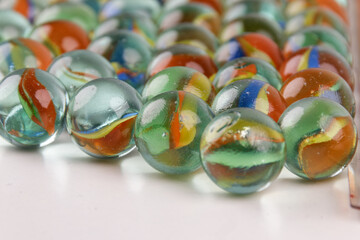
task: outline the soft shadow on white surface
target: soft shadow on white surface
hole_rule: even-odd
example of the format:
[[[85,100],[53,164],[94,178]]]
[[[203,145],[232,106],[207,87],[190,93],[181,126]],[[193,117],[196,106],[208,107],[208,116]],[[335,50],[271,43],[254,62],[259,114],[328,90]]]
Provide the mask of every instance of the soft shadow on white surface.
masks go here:
[[[281,173],[280,177],[265,191],[240,197],[225,193],[210,181],[202,170],[186,176],[170,177],[160,173],[150,167],[136,151],[120,159],[98,159],[90,158],[73,144],[67,136],[63,137],[57,142],[40,150],[26,151],[17,149],[0,140],[0,239],[34,239],[38,240],[67,239],[183,239],[236,239],[240,237],[248,239],[301,239],[309,236],[333,239],[346,236],[353,237],[359,235],[360,212],[349,207],[346,173],[333,179],[314,183],[298,179],[286,170]]]

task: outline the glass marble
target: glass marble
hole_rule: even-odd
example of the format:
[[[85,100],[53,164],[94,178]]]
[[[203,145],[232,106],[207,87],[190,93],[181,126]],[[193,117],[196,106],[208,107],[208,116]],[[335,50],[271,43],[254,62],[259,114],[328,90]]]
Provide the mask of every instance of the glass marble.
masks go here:
[[[189,45],[178,44],[165,49],[156,55],[151,62],[148,67],[147,72],[147,76],[151,77],[162,70],[169,67],[178,66],[190,67],[202,73],[209,78],[216,74],[217,70],[216,65],[210,56],[206,52],[206,51],[196,47]]]
[[[215,96],[215,90],[210,81],[205,75],[191,68],[185,67],[171,67],[161,71],[148,80],[143,90],[142,95],[144,102],[146,102],[150,99],[164,92],[171,91],[181,90],[192,93],[208,103],[211,104]]]
[[[38,68],[44,70],[49,66],[52,60],[52,55],[50,51],[42,44],[34,40],[25,38],[17,38],[0,43],[0,81],[7,75],[13,71],[24,68]]]
[[[317,180],[332,177],[340,173],[348,164],[351,160],[356,148],[357,140],[357,134],[356,127],[348,111],[339,104],[330,100],[322,98],[305,98],[291,105],[283,114],[278,122],[283,132],[285,138],[287,149],[287,155],[285,165],[291,172],[304,179]]]
[[[319,46],[323,46],[328,48],[334,51],[336,51],[340,54],[350,63],[352,62],[352,57],[350,53],[350,49],[348,44],[345,38],[336,31],[330,28],[322,26],[311,26],[313,27],[308,27],[290,36],[287,40],[283,48],[283,52],[285,59],[291,56],[295,52],[302,48],[315,45]]]
[[[150,45],[140,36],[128,30],[117,30],[117,31],[106,34],[96,39],[89,45],[88,50],[92,51],[105,57],[113,66],[119,79],[128,83],[139,91],[144,87],[146,70],[152,58],[153,53]]]
[[[156,48],[160,50],[164,49],[171,46],[178,44],[187,44],[195,46],[205,50],[210,55],[214,54],[218,47],[218,41],[215,35],[207,29],[197,25],[189,23],[184,23],[168,29],[159,34],[158,38],[156,42]]]
[[[242,57],[253,57],[261,59],[271,64],[277,69],[279,69],[283,61],[281,50],[273,40],[262,34],[256,33],[247,33],[237,36],[222,44],[219,48],[215,55],[215,61],[219,67],[220,67],[232,60]]]
[[[83,0],[79,1],[82,2],[89,6],[90,7],[94,10],[96,14],[99,14],[100,11],[102,6],[103,5],[105,1],[93,0]],[[80,0],[69,0],[67,1],[73,2],[77,2]]]
[[[125,156],[135,148],[135,144],[133,138],[135,121],[142,106],[141,98],[134,88],[126,83],[115,78],[101,78],[89,82],[81,87],[70,101],[66,118],[67,131],[71,136],[73,141],[79,146],[81,150],[91,156],[101,158]]]
[[[109,0],[35,0],[38,4],[41,9],[43,9],[50,5],[66,2],[75,3],[80,3],[85,4],[91,8],[97,14],[98,14],[100,10],[102,5]]]
[[[153,21],[146,14],[139,12],[123,12],[116,16],[110,18],[104,21],[95,29],[93,37],[94,39],[99,37],[105,34],[110,33],[117,30],[128,30],[138,34],[142,37],[152,46],[154,45],[157,37],[157,27]]]
[[[245,108],[251,108],[259,111],[267,115],[277,122],[279,118],[284,111],[286,109],[287,105],[284,99],[278,90],[269,84],[263,81],[252,79],[246,79],[234,82],[229,85],[225,87],[217,94],[211,107],[214,113],[218,114],[227,110],[240,107]]]
[[[98,24],[97,20],[97,16],[93,9],[87,5],[83,3],[65,2],[58,3],[45,7],[41,12],[36,15],[34,23],[37,25],[56,20],[67,20],[79,25],[83,29],[89,33],[93,31]]]
[[[280,48],[283,44],[284,40],[284,35],[282,30],[279,24],[272,20],[260,15],[252,14],[241,17],[237,18],[225,24],[220,35],[220,41],[225,42],[232,38],[244,33],[253,32],[263,34],[270,38],[277,43]]]
[[[349,39],[349,32],[347,26],[340,17],[328,9],[320,7],[312,7],[303,12],[302,12],[288,20],[286,25],[285,32],[288,36],[289,35],[293,34],[302,29],[309,26],[318,25],[330,27],[338,32],[347,39]]]
[[[315,69],[307,69],[294,74],[289,78],[287,80],[282,87],[281,93],[285,100],[288,106],[297,101],[304,98],[311,97],[321,97],[329,99],[334,101],[340,104],[347,109],[352,116],[356,115],[355,114],[355,100],[352,91],[350,87],[343,78],[336,74],[327,70],[313,68]]]
[[[140,111],[136,120],[135,127],[135,140],[139,151],[147,163],[154,168],[163,173],[170,174],[186,174],[195,171],[201,166],[200,153],[199,151],[201,134],[213,117],[213,114],[209,106],[202,100],[193,94],[182,91],[172,91],[160,94],[149,100]]]
[[[83,3],[87,5],[93,9],[96,13],[98,13],[100,9],[100,5],[105,1],[99,0],[45,0],[1,0],[0,3],[0,9],[12,9],[18,12],[28,19],[32,22],[37,14],[43,9],[50,5],[65,2],[79,3]]]
[[[48,72],[52,74],[58,78],[62,83],[65,87],[68,93],[70,98],[74,95],[75,91],[88,82],[95,79],[102,78],[116,78],[117,76],[114,69],[110,63],[103,57],[95,53],[88,50],[76,50],[61,55],[53,60],[51,64],[48,69]]]
[[[282,28],[285,26],[285,19],[282,13],[280,8],[273,2],[269,1],[263,1],[246,0],[233,4],[228,8],[224,15],[223,21],[226,23],[234,20],[239,17],[242,17],[249,14],[258,14],[277,22]]]
[[[102,0],[46,0],[51,2],[46,5],[61,3],[65,2],[76,3],[80,3],[85,4],[91,8],[96,14],[97,15],[100,11],[102,6],[107,0],[106,1]]]
[[[216,11],[221,16],[224,10],[223,7],[222,0],[169,0],[171,1],[167,1],[164,7],[165,9],[166,10],[177,7],[177,6],[182,5],[188,3],[198,3],[206,5],[210,7]]]
[[[20,69],[13,72],[6,76],[0,83],[0,135],[13,145],[20,147],[35,147],[44,146],[53,142],[62,130],[63,126],[68,98],[65,89],[54,76],[42,70],[33,68]]]
[[[244,79],[255,79],[259,80],[264,81],[270,84],[278,90],[280,90],[282,86],[283,82],[281,77],[277,70],[273,66],[261,59],[246,57],[242,57],[244,58],[239,58],[227,63],[222,67],[221,67],[213,80],[213,84],[216,90],[218,91],[230,84],[236,81]]]
[[[32,22],[36,14],[40,11],[41,7],[39,3],[41,1],[39,0],[1,0],[0,3],[0,8],[3,9],[11,9],[17,12],[22,15],[31,22]]]
[[[345,8],[338,3],[337,0],[288,0],[284,9],[285,15],[289,18],[290,18],[310,8],[315,6],[319,6],[330,10],[336,14],[347,24],[349,24],[349,19],[346,8]]]
[[[235,4],[248,1],[250,0],[223,0],[223,4],[225,8],[228,8]],[[287,0],[252,0],[252,2],[265,1],[270,2],[277,5],[278,7],[282,7],[283,3]]]
[[[153,19],[157,19],[160,14],[161,9],[160,6],[159,2],[155,0],[145,0],[147,1],[141,0],[112,0],[105,2],[100,12],[99,17],[101,21],[103,21],[107,19],[118,15],[124,12],[135,12],[139,11],[145,14]]]
[[[352,70],[350,65],[343,56],[336,52],[320,46],[312,46],[303,48],[293,53],[288,59],[284,61],[280,69],[280,73],[284,81],[297,72],[310,68],[318,68],[328,70],[333,72],[341,76],[349,85],[353,90],[354,86],[355,78]]]
[[[174,8],[168,9],[170,10],[165,10],[159,19],[159,26],[160,32],[170,28],[182,23],[192,23],[203,27],[211,31],[216,35],[218,35],[220,31],[221,27],[221,19],[217,12],[210,7],[202,4],[196,3],[187,3],[189,4],[180,5]]]
[[[15,38],[22,37],[27,30],[31,28],[31,24],[30,23],[27,19],[20,14],[14,11],[10,10],[0,10],[0,43],[4,41],[9,40]]]
[[[200,149],[203,168],[212,181],[219,187],[228,192],[238,194],[247,194],[263,190],[271,184],[277,177],[280,173],[284,164],[286,153],[285,140],[281,130],[277,123],[266,115],[256,110],[248,108],[234,108],[226,111],[216,116],[208,125],[204,131],[201,138]]]
[[[345,8],[348,7],[348,0],[336,0],[336,2],[340,5]]]
[[[86,49],[90,42],[90,40],[86,31],[76,24],[66,20],[57,20],[49,22],[36,26],[32,29],[28,35],[28,37],[41,43],[42,43],[52,52],[53,56],[58,56],[64,53],[76,50],[82,49]]]

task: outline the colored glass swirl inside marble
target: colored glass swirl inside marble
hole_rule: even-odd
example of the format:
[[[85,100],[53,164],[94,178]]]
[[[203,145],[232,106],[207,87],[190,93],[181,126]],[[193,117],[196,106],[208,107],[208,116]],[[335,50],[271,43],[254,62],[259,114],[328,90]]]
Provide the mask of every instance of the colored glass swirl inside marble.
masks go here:
[[[98,23],[96,14],[94,10],[89,6],[83,3],[79,2],[67,2],[63,1],[65,2],[60,2],[46,6],[41,12],[36,15],[34,23],[35,25],[39,25],[48,22],[58,20],[67,20],[79,25],[83,29],[90,34],[94,30]]]
[[[318,46],[311,46],[309,47],[303,48],[295,52],[287,59],[283,63],[279,71],[282,76],[284,82],[285,81],[294,74],[300,71],[311,68],[318,68],[328,70],[333,72],[337,74],[343,78],[349,85],[353,90],[355,79],[350,65],[343,56],[335,52],[324,47]]]
[[[5,41],[16,38],[21,37],[25,34],[25,32],[31,28],[31,25],[29,21],[25,17],[18,13],[12,10],[4,10],[0,9],[0,43],[4,41]]]
[[[172,0],[170,1],[166,1],[164,8],[166,9],[170,9],[186,3],[198,3],[206,5],[212,8],[213,9],[220,15],[222,14],[224,9],[223,5],[222,0]]]
[[[263,81],[251,79],[244,79],[240,81],[236,81],[225,87],[217,94],[212,105],[212,109],[216,115],[229,109],[241,107],[246,108],[251,108],[259,111],[271,117],[274,121],[278,121],[279,118],[287,106],[285,101],[281,95],[279,91],[269,84]]]
[[[352,62],[352,57],[351,57],[349,45],[346,39],[336,31],[328,27],[320,26],[311,26],[313,27],[308,27],[290,36],[287,40],[284,46],[283,51],[284,57],[287,58],[291,56],[295,52],[302,48],[316,45],[325,47],[332,50],[332,51],[336,51],[340,54],[351,64]]]
[[[67,129],[73,140],[83,151],[91,156],[100,158],[124,156],[133,150],[135,146],[133,139],[133,135],[135,120],[142,105],[141,98],[134,88],[126,83],[115,78],[100,78],[89,82],[82,86],[76,93],[70,102],[67,117]]]
[[[293,34],[302,29],[306,27],[317,25],[325,26],[330,27],[334,29],[347,39],[349,39],[348,27],[339,16],[338,16],[332,11],[328,9],[319,6],[310,8],[305,11],[300,13],[289,20],[286,25],[285,32],[288,36],[289,35]]]
[[[152,60],[148,67],[147,72],[147,76],[150,77],[163,70],[169,67],[182,66],[192,68],[202,73],[209,78],[213,77],[217,71],[217,67],[215,63],[211,57],[206,51],[191,45],[178,44],[165,49],[156,55]]]
[[[271,118],[256,110],[248,108],[236,108],[224,112],[216,116],[209,124],[202,135],[200,148],[202,163],[205,171],[212,181],[221,188],[229,192],[239,194],[247,194],[262,190],[268,186],[279,174],[284,164],[286,154],[284,137],[280,128]]]
[[[279,24],[273,20],[260,15],[252,14],[239,17],[229,22],[224,25],[220,35],[220,39],[223,43],[241,34],[254,32],[263,34],[271,39],[278,44],[279,48],[283,45],[284,37],[283,32]]]
[[[133,113],[124,116],[120,119],[116,121],[111,123],[105,127],[101,127],[93,129],[90,131],[78,132],[72,131],[71,133],[76,140],[79,145],[84,146],[85,152],[91,152],[93,157],[95,154],[99,156],[118,156],[120,152],[127,148],[130,143],[132,139],[132,133],[131,129],[133,128],[137,114],[138,113]]]
[[[338,75],[332,72],[322,69],[318,69],[307,69],[299,72],[291,76],[284,84],[281,90],[281,93],[285,100],[288,106],[297,101],[304,98],[313,97],[320,97],[329,99],[336,102],[340,104],[347,109],[351,116],[355,116],[355,98],[349,85]]]
[[[0,43],[0,80],[13,71],[24,68],[38,68],[45,71],[50,64],[52,60],[52,56],[50,51],[42,44],[34,40],[25,38],[17,38]]]
[[[136,121],[135,134],[136,144],[140,153],[149,165],[161,172],[168,174],[184,174],[192,172],[196,170],[201,166],[199,149],[201,134],[206,126],[212,118],[213,114],[210,108],[204,101],[192,94],[182,91],[172,91],[163,93],[154,97],[147,102],[141,110]]]
[[[154,97],[164,92],[181,90],[192,93],[208,103],[211,104],[215,96],[215,90],[210,81],[206,76],[199,72],[191,68],[183,67],[171,67],[161,71],[148,80],[142,93],[142,96],[145,102]]]
[[[12,9],[17,12],[24,16],[26,18],[31,22],[33,22],[34,19],[36,14],[40,7],[38,6],[39,4],[34,0],[15,0],[11,2],[13,2]]]
[[[32,39],[40,42],[46,46],[51,52],[54,56],[58,56],[64,53],[76,50],[86,49],[90,42],[90,40],[86,31],[76,24],[66,20],[54,20],[56,21],[47,22],[36,26],[28,33],[28,37]]]
[[[63,128],[65,113],[68,97],[64,87],[58,81],[53,75],[41,70],[33,68],[15,70],[4,78],[0,85],[0,109],[2,109],[0,116],[1,122],[0,134],[11,143],[20,147],[36,147],[46,145],[54,141]]]
[[[182,23],[192,23],[200,26],[205,28],[209,30],[216,35],[218,35],[220,31],[221,27],[221,21],[220,17],[217,12],[210,7],[202,4],[194,3],[189,3],[177,6],[164,11],[159,20],[159,27],[160,31],[168,29]]]
[[[135,33],[139,35],[143,38],[152,46],[154,45],[157,37],[157,27],[150,17],[140,12],[124,12],[120,14],[105,20],[95,29],[93,38],[95,39],[105,34],[110,33],[117,30],[127,30]]]
[[[285,26],[285,19],[282,13],[281,8],[275,4],[271,1],[263,1],[244,0],[240,1],[235,1],[228,6],[227,10],[224,15],[223,20],[225,23],[233,20],[239,17],[242,17],[248,15],[260,15],[267,18],[277,22],[282,28]]]
[[[168,29],[159,34],[158,38],[155,45],[157,49],[161,50],[177,44],[186,44],[194,46],[200,48],[204,50],[211,56],[215,53],[218,47],[218,41],[215,35],[207,29],[197,25],[189,23],[183,23]]]
[[[284,10],[285,14],[288,18],[289,18],[298,14],[312,7],[319,6],[323,8],[327,9],[333,12],[337,15],[347,24],[349,24],[349,16],[348,16],[346,8],[339,3],[338,0],[291,0],[286,3]]]
[[[62,83],[65,87],[70,97],[74,95],[77,89],[78,89],[86,83],[92,80],[100,78],[115,78],[117,77],[114,69],[110,63],[103,57],[95,53],[88,50],[76,50],[61,55],[53,60],[51,64],[48,69],[48,72],[52,74],[58,78]]]
[[[307,98],[296,102],[286,109],[278,122],[284,134],[287,147],[286,167],[293,173],[303,178],[316,180],[332,177],[340,173],[350,162],[354,154],[357,142],[357,134],[356,127],[348,111],[336,102],[322,98]]]
[[[278,90],[280,90],[282,85],[282,79],[280,75],[276,69],[271,65],[263,60],[256,58],[246,57],[242,57],[229,62],[219,69],[213,80],[213,84],[216,90],[218,91],[230,84],[236,81],[244,79],[255,79],[259,80],[264,81],[270,84]]]
[[[55,130],[55,122],[57,113],[56,112],[55,107],[52,101],[51,96],[43,84],[39,82],[35,74],[35,69],[26,69],[22,74],[18,89],[19,97],[22,106],[29,117],[33,121],[45,129],[48,134],[50,135],[54,134]]]
[[[263,60],[269,63],[275,67],[275,68],[279,69],[282,63],[283,59],[280,49],[275,42],[271,39],[262,34],[254,33],[246,33],[233,38],[221,45],[215,55],[215,60],[218,66],[222,66],[228,62],[235,59],[242,57],[255,57]]]
[[[89,45],[88,50],[89,50],[103,56],[112,64],[119,79],[126,82],[139,91],[144,87],[146,70],[152,58],[152,48],[147,42],[138,35],[128,30],[117,30],[117,31],[106,34],[96,39]]]
[[[99,18],[101,22],[112,17],[114,17],[122,13],[127,12],[133,13],[134,12],[140,12],[147,15],[149,17],[156,20],[159,15],[161,10],[159,2],[155,0],[124,0],[120,1],[106,1],[103,5],[99,14]]]

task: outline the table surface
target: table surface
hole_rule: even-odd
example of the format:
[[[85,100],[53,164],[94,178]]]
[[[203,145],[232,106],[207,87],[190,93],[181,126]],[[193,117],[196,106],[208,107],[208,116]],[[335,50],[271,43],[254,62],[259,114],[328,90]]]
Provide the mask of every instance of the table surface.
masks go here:
[[[8,240],[19,239],[49,240],[56,239],[108,239],[235,239],[239,238],[252,239],[283,239],[287,237],[294,239],[302,239],[306,237],[326,239],[332,239],[345,236],[349,239],[359,239],[360,231],[360,211],[349,207],[349,192],[346,172],[333,179],[314,183],[302,180],[294,176],[284,169],[279,178],[265,191],[241,197],[228,194],[216,187],[202,171],[183,177],[169,177],[157,172],[145,163],[137,151],[119,160],[102,161],[89,158],[72,143],[69,137],[63,134],[57,142],[40,150],[30,151],[20,150],[0,140],[0,239]]]

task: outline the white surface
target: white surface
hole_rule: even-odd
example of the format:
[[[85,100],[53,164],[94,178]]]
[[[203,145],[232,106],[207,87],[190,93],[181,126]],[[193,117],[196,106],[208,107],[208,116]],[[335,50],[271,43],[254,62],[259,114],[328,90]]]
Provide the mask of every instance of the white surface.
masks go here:
[[[353,209],[349,206],[347,175],[344,173],[334,179],[315,183],[310,183],[299,179],[284,170],[279,179],[263,192],[241,197],[230,195],[217,188],[202,171],[186,177],[171,178],[157,172],[146,164],[137,151],[117,161],[97,161],[82,153],[64,134],[59,140],[51,145],[36,151],[28,151],[20,150],[0,140],[0,240],[48,240],[139,239],[264,239],[335,239],[339,238],[360,239],[360,211]]]

